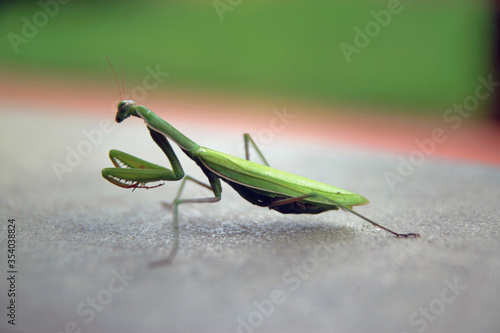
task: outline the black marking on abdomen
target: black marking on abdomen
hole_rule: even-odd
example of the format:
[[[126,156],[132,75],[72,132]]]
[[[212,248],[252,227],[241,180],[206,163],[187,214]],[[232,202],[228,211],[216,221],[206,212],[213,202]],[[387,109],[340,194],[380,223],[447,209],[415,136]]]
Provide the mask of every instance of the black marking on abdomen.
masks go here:
[[[285,196],[274,193],[248,187],[238,183],[233,182],[224,178],[221,179],[228,184],[246,200],[255,205],[262,207],[269,207],[269,209],[275,210],[283,214],[316,214],[330,210],[337,210],[340,208],[335,205],[319,204],[315,204],[303,201],[298,201],[276,206],[270,206],[275,202],[279,200],[291,198],[290,196]]]

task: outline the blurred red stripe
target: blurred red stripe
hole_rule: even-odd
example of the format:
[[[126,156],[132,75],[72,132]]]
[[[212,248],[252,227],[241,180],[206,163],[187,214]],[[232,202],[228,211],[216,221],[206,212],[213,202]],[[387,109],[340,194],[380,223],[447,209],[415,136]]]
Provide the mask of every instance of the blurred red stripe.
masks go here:
[[[363,114],[361,110],[352,111],[330,107],[312,106],[294,102],[289,103],[285,102],[267,101],[258,102],[230,97],[203,95],[193,96],[185,92],[175,92],[153,91],[148,94],[147,106],[167,119],[195,119],[197,123],[210,124],[218,128],[230,127],[257,131],[270,121],[272,108],[282,109],[285,105],[289,113],[296,115],[283,133],[324,142],[353,144],[376,149],[410,154],[419,148],[414,141],[430,140],[433,129],[441,128],[447,136],[446,142],[436,144],[431,156],[500,165],[500,126],[487,120],[465,119],[460,127],[456,130],[439,118],[423,118],[412,115],[382,114],[378,111]],[[59,80],[30,76],[22,76],[7,73],[0,76],[0,102],[36,109],[48,110],[52,109],[67,112],[84,112],[106,116],[115,109],[114,102],[118,100],[118,89],[108,86],[96,87],[95,82],[83,81],[63,82]]]

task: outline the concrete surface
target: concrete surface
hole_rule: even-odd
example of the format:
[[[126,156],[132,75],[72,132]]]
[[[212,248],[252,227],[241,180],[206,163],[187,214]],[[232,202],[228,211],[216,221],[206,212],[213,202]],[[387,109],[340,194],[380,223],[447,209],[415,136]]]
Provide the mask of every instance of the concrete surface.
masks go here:
[[[38,113],[3,104],[0,111],[2,173],[0,177],[1,221],[0,260],[4,278],[7,274],[7,220],[15,218],[17,227],[17,292],[16,326],[8,325],[5,313],[1,314],[1,332],[401,332],[500,332],[500,233],[500,168],[428,158],[392,190],[384,177],[385,172],[397,172],[400,156],[330,143],[316,144],[302,140],[282,140],[280,133],[264,151],[272,166],[359,193],[370,199],[371,204],[356,210],[397,231],[422,233],[421,239],[398,239],[345,212],[329,212],[317,215],[287,216],[248,204],[226,185],[221,203],[181,206],[181,243],[179,253],[172,266],[150,269],[148,264],[169,254],[171,211],[161,204],[173,200],[179,184],[171,182],[155,190],[123,190],[101,179],[100,170],[111,165],[106,153],[113,147],[166,166],[166,159],[148,136],[143,124],[137,119],[116,126],[99,138],[100,118],[77,118],[73,115]],[[205,124],[174,123],[174,125],[200,144],[232,154],[242,154],[241,129],[222,130]],[[70,150],[86,149],[80,161],[74,156],[71,168],[58,179],[53,169],[54,161],[64,165]],[[0,308],[6,313],[8,284],[3,277],[0,286]],[[203,178],[193,162],[181,155],[181,161],[189,174]],[[207,191],[188,186],[185,197],[208,195]],[[93,143],[87,140],[82,130],[95,134]]]

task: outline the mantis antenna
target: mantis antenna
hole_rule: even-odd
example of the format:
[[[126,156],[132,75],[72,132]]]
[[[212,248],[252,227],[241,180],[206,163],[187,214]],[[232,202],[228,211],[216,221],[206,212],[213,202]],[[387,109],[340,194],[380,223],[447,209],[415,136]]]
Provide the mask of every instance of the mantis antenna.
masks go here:
[[[124,90],[125,92],[124,85],[124,75],[122,58],[120,59],[122,75],[122,87],[120,87],[119,81],[117,77],[116,73],[108,56],[107,54],[106,57],[106,58],[110,67],[112,70],[119,92],[120,98],[122,100],[124,100]]]

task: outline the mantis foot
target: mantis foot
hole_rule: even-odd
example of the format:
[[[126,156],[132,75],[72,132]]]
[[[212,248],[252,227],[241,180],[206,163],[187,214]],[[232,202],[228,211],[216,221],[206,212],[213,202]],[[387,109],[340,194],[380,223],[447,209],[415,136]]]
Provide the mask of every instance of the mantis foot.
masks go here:
[[[139,188],[150,189],[159,187],[164,185],[166,183],[162,183],[154,186],[145,186],[145,184],[143,183],[136,183],[132,185],[131,186],[129,186],[133,188],[132,193],[135,189]]]
[[[420,234],[416,233],[410,233],[406,234],[397,234],[398,239],[399,237],[403,237],[407,238],[409,237],[420,238],[421,236]]]

